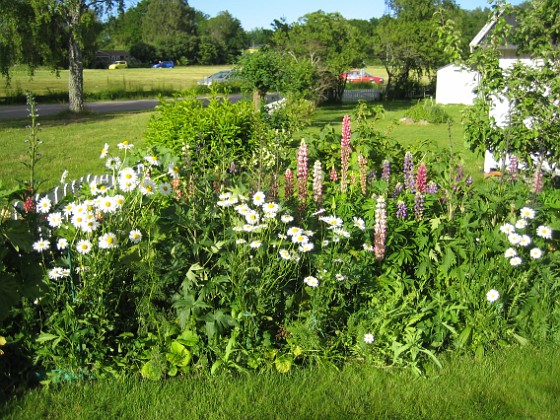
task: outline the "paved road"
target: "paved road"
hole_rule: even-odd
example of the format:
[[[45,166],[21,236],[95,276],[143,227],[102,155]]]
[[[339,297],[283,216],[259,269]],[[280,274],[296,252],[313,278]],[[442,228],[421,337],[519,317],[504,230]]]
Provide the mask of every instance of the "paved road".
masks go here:
[[[110,101],[86,102],[85,107],[90,111],[96,113],[107,113],[153,109],[160,102],[156,99],[142,99],[140,100],[128,100]],[[30,115],[26,105],[15,105],[13,106],[0,106],[0,120],[5,120],[22,118],[26,118]],[[68,109],[68,104],[38,104],[37,106],[37,113],[41,116],[55,115]],[[242,96],[238,94],[228,96],[231,102],[237,102]],[[278,95],[268,95],[267,99],[267,103],[278,99]],[[202,96],[200,99],[203,100]]]

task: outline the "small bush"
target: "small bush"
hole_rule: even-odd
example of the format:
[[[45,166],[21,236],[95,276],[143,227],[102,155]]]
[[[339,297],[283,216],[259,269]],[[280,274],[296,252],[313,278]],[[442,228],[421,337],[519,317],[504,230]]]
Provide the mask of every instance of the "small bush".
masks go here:
[[[446,123],[451,121],[451,117],[439,106],[434,103],[432,98],[427,100],[419,101],[418,103],[405,112],[404,118],[411,118],[414,122],[425,121],[435,124]]]

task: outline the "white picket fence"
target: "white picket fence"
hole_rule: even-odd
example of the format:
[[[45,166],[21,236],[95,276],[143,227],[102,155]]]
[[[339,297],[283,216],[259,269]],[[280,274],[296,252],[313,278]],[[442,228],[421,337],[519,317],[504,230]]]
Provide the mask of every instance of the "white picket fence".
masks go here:
[[[36,204],[41,198],[46,196],[50,199],[53,205],[59,203],[62,199],[68,195],[73,194],[80,190],[84,184],[88,185],[93,182],[95,182],[99,185],[105,185],[111,188],[114,184],[114,178],[111,174],[97,175],[89,174],[80,178],[56,187],[49,192],[43,195],[37,194],[33,197]],[[23,204],[20,200],[13,203],[14,208],[13,217],[17,221],[19,213],[23,208]]]
[[[365,100],[369,101],[376,100],[380,100],[384,91],[380,89],[361,89],[351,90],[345,89],[342,98],[342,102],[356,102],[359,100]]]

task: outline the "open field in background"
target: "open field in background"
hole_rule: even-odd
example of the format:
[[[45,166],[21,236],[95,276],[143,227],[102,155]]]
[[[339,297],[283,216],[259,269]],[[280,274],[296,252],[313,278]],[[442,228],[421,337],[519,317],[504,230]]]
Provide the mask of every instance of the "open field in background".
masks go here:
[[[199,66],[177,67],[170,69],[132,68],[115,70],[99,69],[84,69],[84,91],[86,96],[96,93],[107,92],[108,96],[112,92],[135,92],[139,91],[154,92],[155,97],[159,91],[180,90],[193,87],[197,81],[218,71],[232,67],[228,65],[224,66]],[[25,69],[18,69],[13,72],[10,86],[6,86],[3,80],[0,86],[0,104],[4,98],[31,91],[35,96],[52,95],[60,95],[62,101],[67,102],[68,82],[68,70],[60,70],[58,78],[52,71],[45,69],[38,69],[31,78]]]
[[[454,354],[442,359],[443,369],[434,368],[428,371],[425,377],[417,377],[409,370],[387,368],[383,369],[361,366],[349,366],[341,371],[320,367],[295,370],[289,374],[267,373],[259,375],[194,375],[160,382],[142,381],[136,378],[75,383],[30,391],[18,399],[11,400],[0,412],[3,419],[36,419],[40,418],[61,419],[89,418],[156,419],[322,419],[496,419],[500,418],[529,419],[555,419],[560,411],[560,353],[556,347],[538,349],[517,347],[502,349],[479,360]]]
[[[42,129],[39,136],[43,143],[40,147],[40,152],[43,156],[36,166],[36,178],[44,181],[40,186],[39,191],[44,192],[56,186],[64,169],[69,171],[68,179],[76,179],[89,173],[98,174],[105,173],[104,161],[98,158],[104,144],[109,143],[111,151],[116,152],[116,145],[126,139],[140,148],[144,145],[144,135],[148,122],[155,111],[108,114],[91,114],[77,117],[59,116],[39,118]],[[406,146],[414,144],[421,140],[430,139],[434,141],[442,148],[451,148],[464,159],[466,171],[476,177],[482,168],[482,160],[465,148],[463,141],[463,131],[461,123],[461,106],[444,106],[455,122],[449,128],[447,124],[415,125],[400,124],[399,120],[407,109],[416,102],[405,102],[382,103],[386,111],[382,119],[376,123],[376,129]],[[27,144],[24,140],[29,136],[28,120],[23,119],[12,121],[0,121],[0,146],[3,151],[0,179],[6,187],[17,186],[17,180],[28,179],[27,168],[21,163],[26,161]],[[296,138],[310,138],[318,134],[323,127],[330,124],[339,133],[344,114],[351,114],[356,104],[344,104],[339,106],[327,106],[318,108],[311,126],[302,131]]]

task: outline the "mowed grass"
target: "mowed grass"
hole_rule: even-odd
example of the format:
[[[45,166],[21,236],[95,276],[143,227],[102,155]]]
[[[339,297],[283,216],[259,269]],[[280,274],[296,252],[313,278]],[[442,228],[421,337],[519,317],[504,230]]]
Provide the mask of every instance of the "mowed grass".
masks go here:
[[[153,92],[155,96],[159,92],[177,91],[193,87],[197,81],[218,71],[231,68],[231,66],[186,66],[169,69],[131,68],[114,70],[100,69],[84,69],[84,92],[86,99],[94,94],[98,96],[104,96],[118,98],[118,93],[133,92]],[[61,101],[67,102],[68,82],[68,70],[61,70],[58,75],[47,69],[37,69],[31,77],[24,68],[18,68],[13,71],[9,87],[4,83],[0,83],[0,103],[3,98],[24,94],[28,91],[39,97],[49,95],[59,97]]]
[[[19,398],[12,398],[0,411],[3,419],[203,419],[207,420],[220,419],[418,419],[557,419],[560,408],[560,350],[551,346],[540,349],[528,347],[506,348],[487,355],[481,360],[455,354],[442,358],[443,368],[430,367],[423,377],[415,376],[411,370],[390,368],[380,369],[362,365],[351,365],[339,371],[333,368],[321,367],[299,368],[285,375],[272,372],[246,375],[222,374],[215,376],[199,374],[158,382],[152,382],[133,377],[123,380],[103,380],[81,383],[74,383],[29,391]]]
[[[75,179],[88,174],[101,174],[105,172],[104,161],[98,158],[104,144],[108,143],[112,152],[117,152],[116,145],[124,140],[131,142],[139,149],[144,146],[144,133],[151,117],[156,111],[106,114],[92,114],[75,117],[64,115],[40,118],[41,130],[39,136],[43,143],[40,147],[41,158],[36,167],[36,178],[42,182],[39,186],[39,192],[45,192],[57,185],[64,170],[68,170],[68,180]],[[480,174],[483,160],[464,147],[461,119],[462,106],[445,106],[444,108],[452,117],[454,121],[450,126],[446,124],[432,124],[428,125],[404,124],[399,122],[408,108],[416,103],[413,101],[381,103],[385,110],[383,117],[374,126],[382,133],[406,146],[414,145],[423,140],[432,140],[441,148],[450,148],[464,159],[467,172],[475,176]],[[5,187],[16,187],[19,180],[25,180],[29,178],[27,170],[23,163],[27,161],[26,152],[28,145],[25,141],[29,136],[28,119],[10,121],[0,121],[0,146],[3,151],[0,179]],[[325,126],[330,125],[340,134],[343,115],[352,113],[357,104],[343,104],[343,105],[319,107],[314,117],[312,125],[293,137],[298,139],[305,138],[309,141],[318,135]]]

